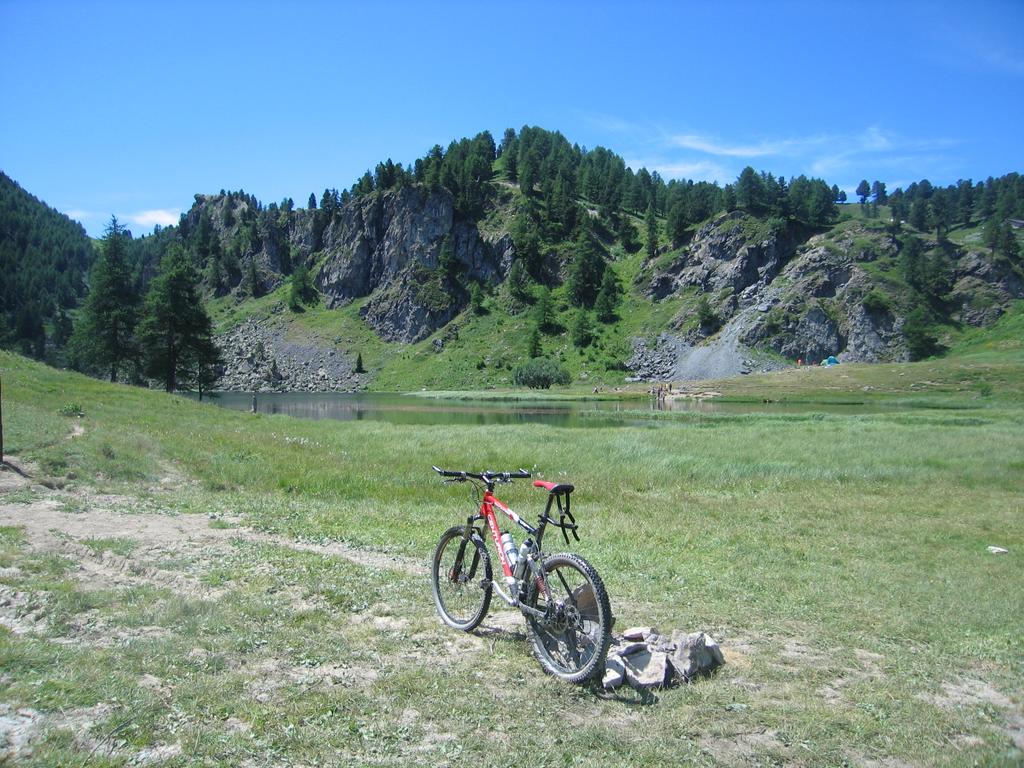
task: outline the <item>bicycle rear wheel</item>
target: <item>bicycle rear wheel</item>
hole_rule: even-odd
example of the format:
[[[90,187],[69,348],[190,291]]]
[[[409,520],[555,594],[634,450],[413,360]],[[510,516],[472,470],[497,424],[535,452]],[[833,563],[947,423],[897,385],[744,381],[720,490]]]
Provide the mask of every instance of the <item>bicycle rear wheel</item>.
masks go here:
[[[546,672],[567,682],[582,683],[594,676],[603,668],[611,637],[612,615],[607,591],[595,569],[584,558],[572,553],[561,553],[547,557],[543,564],[545,578],[551,593],[550,601],[534,581],[530,586],[526,597],[529,606],[545,613],[545,619],[527,616],[527,625],[534,654]]]
[[[473,531],[468,539],[464,539],[465,526],[453,526],[443,534],[435,550],[432,568],[432,586],[435,605],[443,621],[451,627],[464,631],[470,631],[478,626],[488,611],[492,593],[492,570],[489,555],[482,540]]]

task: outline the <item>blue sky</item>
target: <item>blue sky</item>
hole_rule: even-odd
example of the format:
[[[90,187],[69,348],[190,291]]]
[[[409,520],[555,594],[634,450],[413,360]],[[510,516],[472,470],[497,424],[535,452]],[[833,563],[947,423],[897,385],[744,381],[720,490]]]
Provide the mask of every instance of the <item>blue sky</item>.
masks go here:
[[[303,3],[0,0],[0,45],[6,62],[0,73],[0,168],[34,195],[79,220],[96,236],[113,212],[139,234],[176,220],[195,194],[242,188],[268,203],[290,196],[300,205],[326,187],[345,188],[382,158],[409,163],[432,147],[488,128],[498,140],[506,126],[540,125],[586,147],[602,145],[665,177],[733,181],[745,164],[788,177],[808,173],[852,191],[861,178],[885,180],[890,189],[923,178],[942,184],[1024,169],[1024,2],[646,2]]]

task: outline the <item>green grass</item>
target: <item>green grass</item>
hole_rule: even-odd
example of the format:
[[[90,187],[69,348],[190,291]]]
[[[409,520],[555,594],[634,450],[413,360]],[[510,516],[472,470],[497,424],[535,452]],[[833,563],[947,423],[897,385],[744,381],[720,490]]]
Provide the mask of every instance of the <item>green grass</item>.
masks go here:
[[[136,542],[130,538],[110,537],[104,538],[89,538],[82,540],[82,543],[100,555],[105,552],[110,552],[117,555],[126,556],[131,554],[134,550],[136,546]]]
[[[62,730],[48,732],[30,764],[124,765],[134,749],[179,742],[183,753],[168,765],[259,763],[453,765],[527,753],[540,765],[751,764],[837,765],[871,761],[928,765],[1011,764],[1021,759],[1002,729],[1010,716],[998,706],[968,697],[959,708],[938,706],[945,685],[981,680],[1020,707],[1024,669],[1023,534],[1019,524],[1024,487],[1024,365],[1019,350],[976,343],[982,354],[916,364],[800,370],[717,383],[729,397],[804,400],[875,399],[902,403],[901,409],[861,415],[687,415],[653,428],[427,427],[368,422],[315,422],[246,414],[54,371],[1,352],[7,449],[68,487],[112,489],[174,512],[240,516],[244,525],[307,542],[333,541],[426,563],[439,534],[471,511],[465,488],[438,484],[429,466],[525,468],[577,484],[573,508],[582,527],[581,552],[597,566],[610,591],[619,629],[637,623],[710,632],[721,641],[729,662],[717,676],[649,699],[609,697],[544,678],[515,631],[468,639],[437,624],[424,577],[239,539],[201,575],[217,596],[195,597],[153,584],[98,590],[76,584],[66,561],[28,549],[18,528],[0,529],[0,559],[20,572],[2,580],[38,597],[56,617],[47,637],[0,633],[5,702],[50,712],[110,703],[112,709],[90,732],[97,740],[123,723],[121,752],[89,754]],[[69,628],[98,615],[110,633],[137,633],[122,644],[54,643]],[[522,482],[500,489],[501,497],[532,518],[544,495]],[[193,483],[160,495],[149,489],[170,464]],[[86,412],[83,435],[67,441],[71,423],[58,409],[72,399]],[[330,664],[338,668],[334,683],[316,677]],[[1014,336],[1013,316],[994,335]],[[159,678],[158,687],[139,687],[143,674]],[[989,555],[990,543],[1010,548],[1010,555]],[[125,545],[127,557],[146,555]]]

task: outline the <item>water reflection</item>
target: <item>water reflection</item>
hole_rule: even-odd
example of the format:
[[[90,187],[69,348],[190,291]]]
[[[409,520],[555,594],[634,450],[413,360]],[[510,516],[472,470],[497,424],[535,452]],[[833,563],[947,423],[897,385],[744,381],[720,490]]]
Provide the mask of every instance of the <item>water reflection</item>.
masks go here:
[[[561,427],[638,426],[654,426],[672,421],[636,419],[612,414],[619,411],[686,411],[704,413],[748,413],[752,412],[795,413],[814,411],[837,413],[863,413],[870,410],[861,405],[836,405],[725,403],[712,400],[649,398],[642,400],[528,401],[472,400],[423,398],[410,395],[374,393],[260,393],[255,396],[255,408],[261,414],[279,414],[310,419],[331,419],[345,421],[375,420],[407,425],[468,425],[485,426],[541,423]],[[223,392],[212,401],[223,407],[246,411],[253,410],[253,393]],[[608,419],[594,412],[608,411]]]

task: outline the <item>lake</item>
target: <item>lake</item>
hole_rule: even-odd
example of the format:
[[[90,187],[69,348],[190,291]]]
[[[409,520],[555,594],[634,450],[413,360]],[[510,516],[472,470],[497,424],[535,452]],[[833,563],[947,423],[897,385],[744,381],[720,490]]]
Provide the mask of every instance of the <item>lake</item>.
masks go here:
[[[631,418],[615,415],[615,411],[657,410],[653,399],[605,400],[506,400],[421,397],[411,394],[358,392],[354,393],[260,393],[256,395],[258,412],[311,419],[360,420],[378,420],[396,424],[419,425],[511,425],[527,423],[541,423],[561,427],[642,426],[653,427],[673,422]],[[664,403],[661,410],[709,413],[796,413],[819,412],[853,414],[870,412],[878,409],[863,405],[820,404],[738,403],[681,399]],[[252,392],[220,392],[211,402],[230,409],[248,411],[252,408]],[[609,413],[606,419],[594,411]]]

